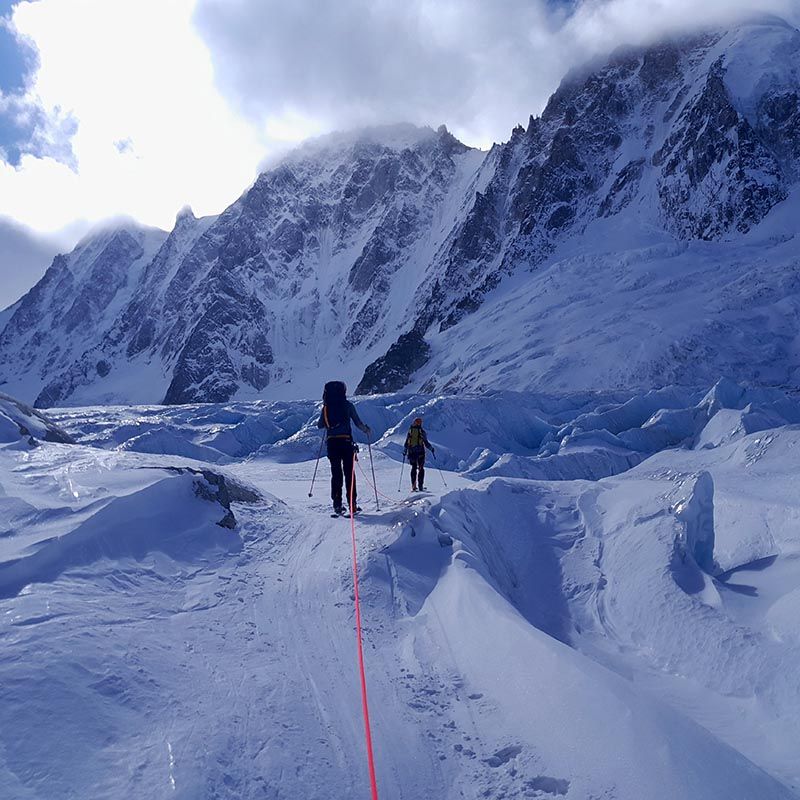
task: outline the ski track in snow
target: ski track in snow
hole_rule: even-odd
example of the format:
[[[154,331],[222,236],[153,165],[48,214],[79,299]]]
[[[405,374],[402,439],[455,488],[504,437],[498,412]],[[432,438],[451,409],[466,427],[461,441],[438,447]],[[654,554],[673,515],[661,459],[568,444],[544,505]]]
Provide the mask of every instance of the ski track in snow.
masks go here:
[[[397,424],[373,450],[382,510],[376,511],[366,452],[361,454],[357,529],[368,684],[381,798],[592,798],[597,799],[800,798],[798,769],[800,546],[792,485],[800,429],[790,425],[752,433],[735,430],[755,414],[750,404],[737,417],[723,407],[721,422],[707,424],[699,440],[717,446],[661,450],[630,470],[599,480],[534,480],[500,475],[474,480],[448,470],[446,490],[434,463],[429,464],[426,494],[398,493]],[[260,502],[234,502],[237,530],[217,527],[223,508],[195,497],[199,476],[173,468],[211,468],[183,456],[130,451],[116,442],[138,431],[128,412],[94,409],[91,436],[107,436],[110,449],[62,444],[0,446],[0,781],[3,798],[356,798],[368,792],[355,643],[349,521],[329,518],[327,463],[321,463],[313,498],[307,496],[313,460],[280,461],[282,449],[232,460],[218,471],[262,494]],[[696,567],[709,518],[715,529],[716,579]],[[604,425],[651,414],[634,399],[603,413]],[[57,419],[72,436],[86,431],[85,411],[73,410]],[[439,402],[443,461],[459,450]],[[217,444],[229,441],[218,430],[237,415],[207,410]],[[473,433],[461,427],[462,451],[470,452]],[[186,443],[209,448],[208,432]],[[375,419],[382,406],[364,404]]]

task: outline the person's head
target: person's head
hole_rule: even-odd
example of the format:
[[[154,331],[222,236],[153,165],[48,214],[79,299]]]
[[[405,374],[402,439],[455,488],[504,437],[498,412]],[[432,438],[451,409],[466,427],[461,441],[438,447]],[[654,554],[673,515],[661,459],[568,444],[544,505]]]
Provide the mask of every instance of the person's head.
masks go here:
[[[413,425],[415,426],[422,427],[423,421],[421,417],[419,417],[414,420]]]

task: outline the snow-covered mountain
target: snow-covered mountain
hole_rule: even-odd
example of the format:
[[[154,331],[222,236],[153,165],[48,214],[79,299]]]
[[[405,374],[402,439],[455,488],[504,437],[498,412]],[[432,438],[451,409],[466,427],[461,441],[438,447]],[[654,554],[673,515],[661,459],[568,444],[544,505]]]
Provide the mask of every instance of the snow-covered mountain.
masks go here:
[[[3,384],[17,386],[24,376],[36,387],[48,383],[47,376],[58,374],[83,356],[88,344],[113,326],[139,288],[149,264],[167,237],[163,231],[143,228],[130,221],[122,225],[106,229],[81,241],[70,254],[57,256],[41,280],[19,301],[5,312],[5,324],[0,335],[4,378]],[[95,365],[97,376],[107,373],[106,365],[99,363]],[[45,397],[41,404],[48,404]]]
[[[419,268],[452,228],[469,179],[483,156],[456,141],[447,131],[398,126],[349,136],[335,135],[305,146],[259,177],[253,186],[219,217],[197,220],[189,210],[182,211],[171,234],[160,234],[160,248],[132,272],[133,250],[123,250],[113,264],[114,274],[128,274],[128,284],[100,279],[120,242],[105,235],[56,262],[40,284],[19,303],[5,329],[0,347],[4,379],[17,395],[34,395],[39,406],[97,398],[102,400],[186,402],[192,400],[221,401],[237,394],[254,395],[275,384],[336,368],[342,354],[359,353],[362,362],[391,343],[397,330],[414,319],[391,290],[418,281]],[[75,303],[109,309],[101,320],[79,315],[83,326],[76,331],[71,320],[61,332],[62,307]],[[69,353],[60,343],[69,337]],[[118,234],[127,243],[130,232]]]
[[[722,373],[750,383],[796,384],[800,353],[795,343],[799,313],[795,232],[800,200],[800,31],[775,18],[759,18],[732,29],[621,52],[566,77],[543,113],[486,154],[466,147],[446,131],[400,126],[326,138],[304,145],[262,176],[219,217],[200,219],[182,211],[171,233],[108,231],[56,260],[41,282],[12,309],[0,338],[0,386],[41,406],[96,402],[225,401],[232,398],[317,396],[321,381],[338,374],[362,393],[410,388],[428,391],[478,389],[572,389],[708,383]]]

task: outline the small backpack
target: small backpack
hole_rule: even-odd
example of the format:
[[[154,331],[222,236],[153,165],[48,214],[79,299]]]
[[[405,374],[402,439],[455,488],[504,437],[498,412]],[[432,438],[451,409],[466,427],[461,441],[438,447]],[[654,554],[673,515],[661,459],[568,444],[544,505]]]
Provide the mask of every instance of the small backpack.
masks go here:
[[[325,384],[323,395],[323,418],[328,429],[347,423],[349,418],[346,394],[346,387],[344,383],[340,381],[332,381]]]
[[[408,447],[417,447],[424,446],[423,431],[421,426],[413,425],[409,428],[408,439]]]

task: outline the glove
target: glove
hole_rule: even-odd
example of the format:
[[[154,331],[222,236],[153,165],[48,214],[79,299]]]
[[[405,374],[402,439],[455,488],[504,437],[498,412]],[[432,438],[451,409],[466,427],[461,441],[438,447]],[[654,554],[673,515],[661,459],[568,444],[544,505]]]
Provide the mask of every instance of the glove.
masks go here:
[[[435,449],[432,445],[431,447],[431,451],[433,456],[435,457]]]
[[[363,429],[362,429],[364,433],[368,436],[372,434],[372,430],[369,425],[364,425]]]

